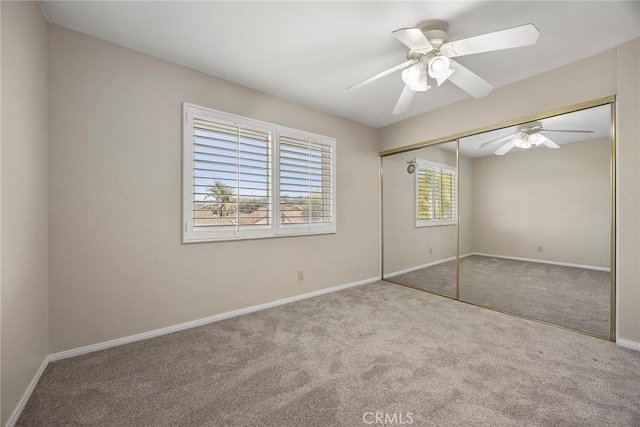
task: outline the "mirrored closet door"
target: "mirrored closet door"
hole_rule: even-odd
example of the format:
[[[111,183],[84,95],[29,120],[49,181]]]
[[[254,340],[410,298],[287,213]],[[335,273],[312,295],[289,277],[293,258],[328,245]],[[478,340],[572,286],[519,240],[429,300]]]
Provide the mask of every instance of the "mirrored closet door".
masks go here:
[[[382,161],[383,173],[383,187],[384,279],[391,282],[424,290],[448,297],[456,297],[457,241],[456,217],[457,179],[456,142],[451,141],[383,157]]]
[[[603,337],[609,337],[611,328],[611,240],[612,208],[610,106],[604,105],[460,139],[460,175],[469,178],[471,197],[467,205],[460,204],[461,217],[466,217],[459,228],[461,244],[459,271],[459,298],[464,301],[547,322]]]
[[[383,192],[383,276],[385,280],[508,313],[553,324],[607,339],[614,338],[614,241],[614,136],[612,132],[613,104],[604,104],[547,117],[460,138],[461,139],[382,156]]]

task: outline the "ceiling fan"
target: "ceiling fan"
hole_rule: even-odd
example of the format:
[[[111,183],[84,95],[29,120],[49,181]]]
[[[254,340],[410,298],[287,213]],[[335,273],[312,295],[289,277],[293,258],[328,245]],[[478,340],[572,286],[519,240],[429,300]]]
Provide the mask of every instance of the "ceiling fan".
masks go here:
[[[501,137],[483,143],[478,147],[481,149],[485,147],[494,146],[505,143],[497,149],[494,154],[499,155],[503,155],[515,147],[523,149],[528,149],[535,146],[543,145],[549,148],[556,149],[561,147],[541,133],[544,132],[584,133],[594,133],[590,130],[560,130],[544,129],[541,122],[537,121],[527,123],[517,126],[515,132],[505,136]]]
[[[350,87],[344,91],[350,91],[372,82],[396,71],[402,70],[402,79],[405,85],[393,111],[394,116],[407,111],[415,93],[429,90],[428,77],[436,80],[438,86],[448,80],[476,98],[484,97],[495,88],[489,83],[451,58],[535,44],[539,35],[537,28],[532,23],[519,26],[456,41],[448,42],[448,35],[437,26],[432,25],[421,28],[409,28],[401,29],[391,32],[395,37],[409,48],[406,61]]]

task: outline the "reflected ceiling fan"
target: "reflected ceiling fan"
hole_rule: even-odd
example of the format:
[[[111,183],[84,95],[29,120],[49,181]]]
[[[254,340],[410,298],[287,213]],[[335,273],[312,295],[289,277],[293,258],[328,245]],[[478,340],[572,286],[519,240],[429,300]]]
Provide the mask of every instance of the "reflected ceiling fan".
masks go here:
[[[531,45],[536,43],[540,31],[531,23],[456,41],[448,42],[448,35],[437,26],[432,25],[421,28],[409,28],[401,29],[391,32],[395,37],[409,48],[406,61],[350,87],[344,91],[348,91],[361,87],[396,71],[402,70],[402,79],[405,85],[393,111],[394,116],[407,111],[415,93],[426,91],[432,87],[428,83],[428,77],[436,80],[438,86],[448,80],[477,99],[493,91],[494,86],[450,58]]]
[[[543,145],[549,148],[556,149],[561,147],[541,133],[544,132],[582,133],[594,133],[590,130],[560,130],[544,129],[541,122],[537,121],[527,123],[517,126],[516,131],[508,135],[501,137],[483,143],[478,147],[481,149],[487,147],[503,144],[493,153],[497,155],[504,155],[515,147],[523,149],[528,149],[532,147]]]

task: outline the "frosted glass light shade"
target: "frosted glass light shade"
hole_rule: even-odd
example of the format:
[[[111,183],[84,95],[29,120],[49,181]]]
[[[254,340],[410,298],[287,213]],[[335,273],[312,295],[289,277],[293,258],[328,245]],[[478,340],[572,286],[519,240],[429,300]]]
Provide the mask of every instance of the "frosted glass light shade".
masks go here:
[[[422,73],[422,66],[419,62],[402,71],[402,79],[405,84],[409,86],[415,85],[419,80]]]

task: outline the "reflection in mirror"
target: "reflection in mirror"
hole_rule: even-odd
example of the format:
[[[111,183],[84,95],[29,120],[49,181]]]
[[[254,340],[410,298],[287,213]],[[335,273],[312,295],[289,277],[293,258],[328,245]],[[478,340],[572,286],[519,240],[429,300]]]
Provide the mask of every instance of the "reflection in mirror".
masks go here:
[[[460,139],[460,178],[470,186],[470,198],[460,202],[460,241],[469,243],[460,247],[459,290],[461,300],[583,331],[597,336],[610,337],[611,325],[611,188],[611,164],[610,105],[605,105]]]
[[[456,297],[457,207],[456,141],[452,141],[405,152],[382,157],[383,177],[383,234],[384,242],[383,257],[384,279],[399,284],[416,288],[451,297]]]

